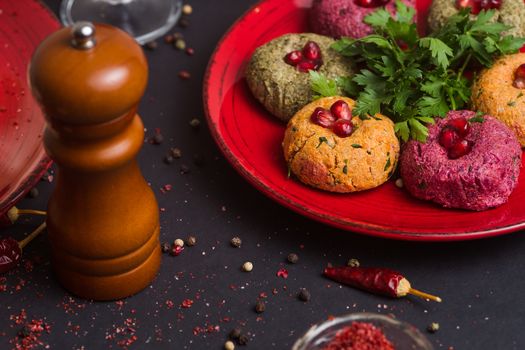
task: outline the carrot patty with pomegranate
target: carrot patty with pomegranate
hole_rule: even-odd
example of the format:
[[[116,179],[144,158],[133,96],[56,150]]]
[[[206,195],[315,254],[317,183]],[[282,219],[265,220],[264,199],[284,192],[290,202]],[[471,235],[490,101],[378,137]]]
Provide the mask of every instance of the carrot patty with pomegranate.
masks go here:
[[[284,156],[290,170],[304,183],[323,190],[345,193],[366,190],[376,187],[386,182],[396,168],[400,148],[399,142],[395,134],[393,121],[379,114],[363,120],[358,117],[352,117],[352,110],[355,104],[354,100],[344,97],[327,97],[315,101],[302,108],[288,123],[283,143]]]
[[[403,147],[400,159],[400,171],[405,188],[417,198],[433,201],[445,207],[469,209],[479,211],[498,206],[506,202],[511,193],[517,185],[521,164],[521,148],[516,136],[502,122],[488,115],[482,116],[471,111],[450,111],[444,119],[438,118],[435,124],[428,127],[428,137],[425,144],[414,140],[407,142]]]
[[[335,41],[330,38],[315,34],[304,33],[306,34],[289,34],[279,37],[256,49],[248,65],[246,72],[246,79],[249,87],[254,96],[261,102],[268,111],[283,121],[287,121],[300,109],[312,100],[312,92],[310,86],[310,70],[317,71],[330,79],[335,79],[342,76],[347,77],[352,75],[350,61],[342,56],[330,47]]]
[[[479,76],[473,84],[471,97],[473,109],[482,111],[497,118],[506,124],[516,135],[522,147],[525,147],[525,53],[519,53],[511,55],[504,56],[495,62],[492,67],[481,72]]]

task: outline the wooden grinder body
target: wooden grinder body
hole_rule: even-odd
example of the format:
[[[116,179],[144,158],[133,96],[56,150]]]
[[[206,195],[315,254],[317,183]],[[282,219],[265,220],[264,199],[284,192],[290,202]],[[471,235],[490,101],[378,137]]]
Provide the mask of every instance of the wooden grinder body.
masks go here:
[[[94,28],[92,47],[75,47],[72,28],[63,28],[46,39],[34,54],[30,69],[30,76],[33,93],[42,105],[48,122],[44,136],[45,149],[57,165],[56,187],[49,200],[47,221],[53,268],[57,277],[66,289],[81,297],[97,300],[112,300],[135,294],[147,286],[154,278],[160,266],[159,221],[157,203],[153,193],[143,177],[135,159],[143,143],[143,124],[136,113],[137,105],[144,92],[147,80],[147,64],[141,48],[124,32],[106,25],[98,25]]]

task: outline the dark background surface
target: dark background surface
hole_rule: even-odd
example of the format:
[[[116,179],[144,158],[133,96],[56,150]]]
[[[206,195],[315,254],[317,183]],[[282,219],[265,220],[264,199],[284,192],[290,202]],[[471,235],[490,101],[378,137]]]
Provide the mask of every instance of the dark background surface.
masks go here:
[[[330,316],[363,311],[392,314],[422,330],[438,349],[525,349],[525,305],[524,298],[525,239],[522,232],[480,241],[433,244],[401,242],[371,238],[331,228],[300,216],[273,202],[254,189],[232,169],[216,147],[205,124],[202,105],[201,86],[208,59],[221,36],[233,22],[256,0],[199,0],[191,2],[194,10],[189,28],[179,29],[195,52],[192,58],[159,41],[158,50],[146,52],[150,67],[150,82],[140,109],[147,130],[146,137],[152,137],[154,128],[160,128],[165,140],[160,146],[145,143],[139,159],[144,174],[156,194],[161,208],[161,241],[168,241],[193,235],[197,237],[197,246],[185,249],[179,257],[164,256],[160,273],[151,286],[139,294],[119,302],[91,302],[72,297],[59,286],[51,273],[45,237],[40,237],[25,250],[26,261],[17,270],[10,272],[0,284],[6,291],[0,291],[0,349],[11,349],[22,326],[15,323],[14,316],[25,310],[28,319],[44,319],[51,327],[50,333],[42,335],[41,342],[53,349],[86,349],[125,348],[122,343],[137,337],[130,349],[221,349],[230,329],[239,326],[251,334],[247,349],[289,349],[296,339],[312,325]],[[395,300],[372,295],[332,283],[320,275],[326,263],[343,264],[350,258],[358,258],[363,265],[388,267],[402,271],[416,288],[439,294],[445,301],[440,304],[409,298]],[[22,208],[44,209],[54,184],[43,181],[38,184],[40,195],[34,199],[24,199],[18,206]],[[12,235],[20,239],[41,221],[22,219],[15,226],[0,231],[0,235]],[[180,147],[184,156],[169,166],[162,160],[170,147]],[[252,310],[260,293],[266,293],[266,311],[259,315]],[[298,290],[304,287],[312,293],[311,301],[304,303],[295,298]],[[240,249],[232,248],[228,243],[233,236],[240,236],[244,242]],[[295,265],[286,264],[286,255],[295,251],[301,260]],[[249,259],[255,266],[251,273],[243,273],[239,267]],[[431,322],[439,322],[440,330],[433,335],[424,331]],[[204,122],[196,132],[188,124],[195,116]],[[177,75],[183,68],[192,74],[190,81],[182,81]],[[288,269],[290,276],[286,280],[275,275],[282,266]],[[196,166],[192,159],[196,154],[205,159],[204,165]],[[193,299],[192,308],[180,308],[183,299]],[[47,0],[47,4],[56,12],[58,0]],[[163,194],[160,189],[167,184],[173,185],[173,190]],[[180,168],[183,164],[191,168],[189,173],[181,175]],[[198,330],[209,326],[213,331]]]

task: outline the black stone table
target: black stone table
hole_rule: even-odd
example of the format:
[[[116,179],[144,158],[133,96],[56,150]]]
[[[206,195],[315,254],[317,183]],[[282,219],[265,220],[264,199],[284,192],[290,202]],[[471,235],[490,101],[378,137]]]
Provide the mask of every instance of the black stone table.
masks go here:
[[[19,268],[0,278],[0,349],[9,349],[22,340],[16,335],[33,320],[42,320],[51,328],[38,339],[51,349],[221,349],[231,328],[242,327],[249,336],[248,349],[288,349],[311,325],[334,315],[365,311],[393,315],[412,324],[426,334],[437,349],[525,349],[525,303],[523,299],[525,284],[525,237],[519,232],[497,238],[459,243],[425,244],[377,239],[331,228],[298,215],[270,200],[253,188],[228,164],[214,143],[206,126],[202,105],[202,82],[207,62],[217,42],[233,21],[252,5],[256,0],[193,0],[189,27],[176,29],[183,33],[189,46],[195,49],[195,56],[189,56],[160,41],[157,50],[146,52],[150,67],[149,87],[139,109],[151,138],[158,127],[165,140],[160,146],[145,143],[139,158],[144,174],[157,196],[161,208],[162,242],[194,235],[198,243],[175,257],[164,255],[160,273],[152,285],[138,295],[116,302],[92,302],[72,297],[58,285],[51,272],[45,237],[40,237],[25,250],[25,260]],[[358,258],[363,265],[390,267],[402,271],[416,288],[439,294],[444,301],[441,305],[412,298],[392,299],[372,295],[328,281],[320,275],[327,263],[345,264],[349,258]],[[36,198],[23,200],[18,207],[45,209],[54,182],[41,181],[37,187],[41,194]],[[41,219],[22,219],[14,226],[0,231],[1,235],[9,234],[19,238],[37,226]],[[162,161],[171,146],[180,148],[183,157],[168,165]],[[296,296],[300,288],[307,288],[312,296],[310,302],[299,301]],[[254,306],[259,297],[266,301],[266,312],[255,314]],[[291,251],[298,254],[299,262],[294,265],[286,264],[286,257]],[[426,333],[426,326],[437,321],[441,328],[434,334]],[[233,248],[229,242],[234,235],[242,238],[242,248]],[[254,262],[252,273],[241,272],[241,265],[246,261]],[[203,124],[195,131],[188,122],[197,117]],[[190,80],[181,80],[177,75],[183,69],[191,73]],[[290,275],[285,279],[275,274],[284,266]],[[46,0],[55,13],[60,3],[56,0]]]

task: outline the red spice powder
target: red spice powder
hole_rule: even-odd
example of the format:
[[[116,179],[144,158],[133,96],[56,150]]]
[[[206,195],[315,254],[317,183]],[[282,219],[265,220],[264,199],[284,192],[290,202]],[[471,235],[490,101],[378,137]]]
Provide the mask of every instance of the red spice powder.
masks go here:
[[[328,345],[323,348],[323,350],[395,350],[393,344],[388,340],[383,332],[371,323],[361,322],[354,322],[349,326],[345,327],[337,332],[335,337]]]

